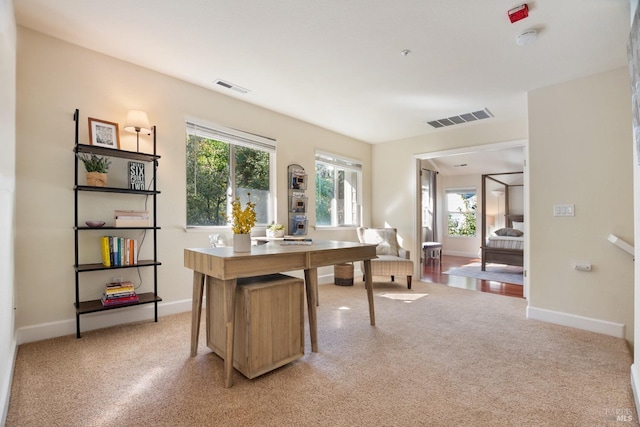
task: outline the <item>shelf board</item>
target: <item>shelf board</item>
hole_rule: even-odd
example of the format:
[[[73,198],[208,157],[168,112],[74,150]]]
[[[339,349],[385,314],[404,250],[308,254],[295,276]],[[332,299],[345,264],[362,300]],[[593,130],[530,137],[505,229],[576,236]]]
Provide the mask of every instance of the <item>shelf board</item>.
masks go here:
[[[160,227],[119,227],[111,226],[95,227],[81,226],[77,226],[79,227],[74,227],[74,229],[81,230],[94,230],[92,231],[101,230],[155,230],[159,230],[162,228]]]
[[[109,193],[132,194],[144,195],[148,195],[161,194],[161,191],[145,190],[134,190],[125,188],[107,187],[88,186],[82,185],[78,185],[73,188],[78,191],[99,192]]]
[[[85,144],[77,144],[74,150],[77,153],[87,153],[106,156],[137,160],[150,162],[161,158],[159,155],[115,149]]]
[[[157,266],[161,265],[161,262],[156,262],[152,260],[139,260],[137,264],[132,265],[128,265],[114,266],[107,267],[101,263],[81,264],[75,266],[76,271],[78,272],[97,271],[114,269],[118,269],[133,268],[142,267]]]
[[[79,302],[79,304],[74,304],[76,307],[76,312],[79,314],[85,314],[103,311],[125,307],[134,306],[162,301],[162,298],[150,292],[148,293],[144,293],[138,294],[139,302],[121,304],[110,306],[103,306],[101,300],[92,300]]]

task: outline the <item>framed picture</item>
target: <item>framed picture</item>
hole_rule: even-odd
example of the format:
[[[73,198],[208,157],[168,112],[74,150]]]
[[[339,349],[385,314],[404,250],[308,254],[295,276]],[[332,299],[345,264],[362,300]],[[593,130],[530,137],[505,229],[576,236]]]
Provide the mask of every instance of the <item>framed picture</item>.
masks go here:
[[[115,149],[120,149],[119,132],[117,123],[101,120],[89,117],[88,119],[89,127],[89,134],[90,144],[92,145]]]

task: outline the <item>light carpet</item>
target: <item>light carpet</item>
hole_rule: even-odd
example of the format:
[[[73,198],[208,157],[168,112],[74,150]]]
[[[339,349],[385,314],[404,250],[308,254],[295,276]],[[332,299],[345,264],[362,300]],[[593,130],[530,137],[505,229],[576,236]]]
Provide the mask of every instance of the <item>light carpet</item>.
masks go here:
[[[416,293],[410,291],[406,292],[386,292],[375,294],[378,296],[394,300],[402,301],[403,302],[410,303],[428,295],[429,294],[423,293]]]
[[[514,284],[523,285],[523,267],[500,264],[487,264],[486,271],[481,271],[481,262],[475,262],[459,267],[452,268],[442,274],[444,274],[467,277],[479,279]]]
[[[160,318],[158,323],[145,322],[83,333],[81,340],[72,335],[19,346],[14,374],[6,426],[176,427],[227,426],[259,427],[424,426],[554,426],[636,426],[630,379],[631,352],[623,339],[526,319],[526,300],[414,281],[412,292],[430,294],[409,304],[387,298],[375,297],[376,326],[370,326],[365,288],[360,280],[353,286],[323,285],[319,287],[318,326],[318,353],[312,353],[306,327],[304,357],[250,381],[235,371],[233,388],[224,388],[223,361],[207,348],[203,324],[197,357],[190,357],[190,312]],[[397,279],[395,284],[374,283],[374,292],[398,293],[406,291],[406,282]],[[632,414],[634,422],[616,422],[617,414]]]

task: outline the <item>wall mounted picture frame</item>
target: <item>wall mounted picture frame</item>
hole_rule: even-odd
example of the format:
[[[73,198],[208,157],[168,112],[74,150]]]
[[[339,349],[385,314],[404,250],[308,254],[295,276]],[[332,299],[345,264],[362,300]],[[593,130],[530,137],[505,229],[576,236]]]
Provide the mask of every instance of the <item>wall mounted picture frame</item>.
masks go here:
[[[120,145],[118,123],[88,117],[89,131],[89,140],[91,145],[114,149],[120,149]]]

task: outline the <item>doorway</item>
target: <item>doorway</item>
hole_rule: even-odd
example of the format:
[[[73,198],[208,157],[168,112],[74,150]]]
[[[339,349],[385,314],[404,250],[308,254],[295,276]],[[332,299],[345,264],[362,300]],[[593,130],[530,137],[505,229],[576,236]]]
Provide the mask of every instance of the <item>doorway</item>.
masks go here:
[[[418,272],[422,278],[426,260],[422,248],[422,243],[426,241],[436,241],[441,243],[444,256],[468,258],[480,258],[481,234],[479,233],[473,238],[461,238],[448,236],[448,216],[444,199],[447,188],[466,186],[476,187],[479,195],[481,188],[481,176],[485,174],[523,170],[526,152],[526,139],[505,142],[415,155],[417,172],[416,183],[417,207],[415,227],[416,244],[414,249],[419,256]],[[436,185],[432,187],[426,186],[423,169],[431,170],[437,173]],[[437,237],[433,240],[427,240],[430,235],[427,226],[431,217],[435,218],[434,235]],[[528,191],[525,191],[525,216],[528,212]],[[477,214],[477,230],[481,230],[480,218]],[[524,295],[528,295],[527,282],[525,278]],[[435,195],[433,203],[425,200],[433,195]],[[528,174],[525,168],[525,190]],[[525,252],[525,271],[528,262]],[[446,268],[444,261],[439,268]]]

